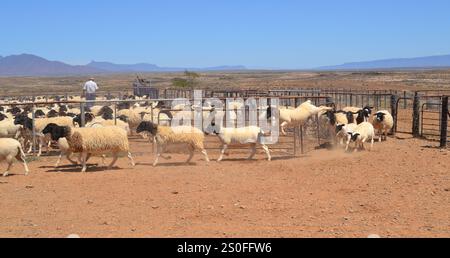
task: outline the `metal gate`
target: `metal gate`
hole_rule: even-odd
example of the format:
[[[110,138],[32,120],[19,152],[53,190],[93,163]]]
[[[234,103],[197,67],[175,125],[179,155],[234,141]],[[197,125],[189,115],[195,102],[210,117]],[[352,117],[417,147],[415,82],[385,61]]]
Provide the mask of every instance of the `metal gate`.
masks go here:
[[[394,115],[395,122],[394,127],[394,132],[401,133],[412,134],[412,129],[413,119],[414,113],[412,108],[408,108],[413,106],[413,99],[409,97],[403,97],[397,99],[396,108],[396,114],[392,114]]]

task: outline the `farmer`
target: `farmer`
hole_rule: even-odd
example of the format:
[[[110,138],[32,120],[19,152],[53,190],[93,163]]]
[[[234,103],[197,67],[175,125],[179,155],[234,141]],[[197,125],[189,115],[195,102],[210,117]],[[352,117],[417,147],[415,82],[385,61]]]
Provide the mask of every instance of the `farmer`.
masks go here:
[[[97,83],[96,83],[94,78],[90,78],[90,80],[86,82],[83,88],[83,94],[85,97],[87,102],[88,101],[95,101],[96,99],[96,91],[99,89]],[[89,103],[85,105],[90,108],[90,107],[94,106],[94,103]]]

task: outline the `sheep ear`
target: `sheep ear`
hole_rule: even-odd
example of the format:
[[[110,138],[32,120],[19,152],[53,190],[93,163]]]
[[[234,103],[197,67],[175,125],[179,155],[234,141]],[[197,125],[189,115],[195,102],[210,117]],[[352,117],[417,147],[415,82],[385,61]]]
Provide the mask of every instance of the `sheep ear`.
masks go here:
[[[348,133],[349,135],[353,135],[353,133],[349,132]]]

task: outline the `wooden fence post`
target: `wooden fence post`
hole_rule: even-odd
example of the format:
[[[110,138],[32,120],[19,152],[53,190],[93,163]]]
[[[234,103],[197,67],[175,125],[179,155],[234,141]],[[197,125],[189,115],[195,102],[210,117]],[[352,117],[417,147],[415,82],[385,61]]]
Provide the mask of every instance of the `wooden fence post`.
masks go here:
[[[441,126],[440,130],[441,132],[440,147],[442,148],[446,148],[447,146],[448,128],[447,130],[448,124],[449,110],[448,106],[449,102],[449,98],[448,96],[444,96],[442,100],[442,111]]]
[[[398,98],[395,94],[391,95],[391,101],[390,99],[391,109],[391,113],[394,119],[394,121],[397,121],[398,114],[397,105]],[[393,135],[395,135],[397,130],[396,125],[392,129],[390,133]]]
[[[413,137],[418,138],[420,137],[420,97],[418,92],[415,92],[414,100],[413,113],[413,122],[412,129]]]
[[[85,119],[85,103],[82,102],[80,105],[81,124],[80,127],[85,127],[86,122]]]

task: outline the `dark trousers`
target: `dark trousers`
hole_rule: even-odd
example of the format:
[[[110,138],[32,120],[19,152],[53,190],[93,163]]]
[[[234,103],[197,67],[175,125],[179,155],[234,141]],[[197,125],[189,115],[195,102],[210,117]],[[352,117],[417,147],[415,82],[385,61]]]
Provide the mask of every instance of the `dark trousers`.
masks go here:
[[[86,93],[86,101],[95,101],[96,99],[96,94],[94,93]],[[86,106],[87,107],[89,108],[93,107],[95,103],[87,103]]]

